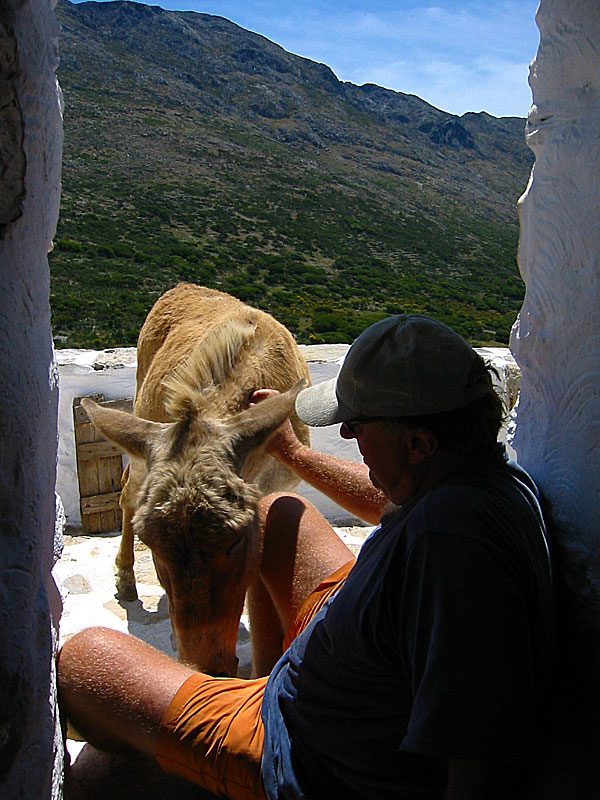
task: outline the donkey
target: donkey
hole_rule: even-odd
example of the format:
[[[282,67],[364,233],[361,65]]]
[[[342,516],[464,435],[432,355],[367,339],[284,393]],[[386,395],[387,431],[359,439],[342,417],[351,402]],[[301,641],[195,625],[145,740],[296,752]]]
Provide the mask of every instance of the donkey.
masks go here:
[[[288,491],[296,486],[299,478],[265,452],[264,445],[269,436],[288,416],[300,440],[309,444],[308,428],[294,415],[295,396],[309,381],[308,369],[291,334],[271,316],[221,292],[189,284],[180,284],[160,297],[148,314],[139,336],[134,415],[101,407],[88,398],[81,401],[92,422],[106,437],[129,454],[131,460],[124,474],[120,503],[123,511],[122,538],[116,560],[117,592],[121,600],[137,598],[133,568],[133,533],[151,549],[159,580],[166,592],[180,659],[211,675],[235,675],[237,671],[236,638],[246,590],[258,572],[259,549],[256,508],[259,496],[275,490]],[[249,402],[254,389],[270,386],[282,392],[250,407]]]

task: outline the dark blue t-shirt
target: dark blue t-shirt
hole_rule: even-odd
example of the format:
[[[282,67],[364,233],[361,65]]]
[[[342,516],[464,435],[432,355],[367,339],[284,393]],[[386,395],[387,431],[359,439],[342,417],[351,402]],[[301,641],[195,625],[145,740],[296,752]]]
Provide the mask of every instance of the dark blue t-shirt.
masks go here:
[[[262,710],[265,729],[263,779],[269,799],[343,797],[347,800],[397,798],[440,798],[445,792],[448,758],[487,759],[517,762],[529,756],[537,695],[550,657],[552,613],[551,575],[543,522],[534,484],[522,470],[498,457],[455,477],[387,517],[366,541],[345,585],[293,643],[275,667],[267,684]]]

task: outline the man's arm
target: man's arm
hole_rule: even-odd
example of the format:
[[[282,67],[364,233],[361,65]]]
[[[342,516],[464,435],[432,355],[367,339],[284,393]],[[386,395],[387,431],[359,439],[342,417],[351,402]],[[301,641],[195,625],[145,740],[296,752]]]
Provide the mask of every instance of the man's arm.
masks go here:
[[[280,426],[266,445],[267,452],[294,471],[299,477],[317,489],[351,513],[372,524],[379,524],[382,510],[388,502],[387,497],[370,482],[368,468],[361,463],[344,460],[332,455],[314,450],[302,444],[295,434],[289,421]],[[252,402],[258,402],[270,394],[274,390],[257,390],[252,397]]]

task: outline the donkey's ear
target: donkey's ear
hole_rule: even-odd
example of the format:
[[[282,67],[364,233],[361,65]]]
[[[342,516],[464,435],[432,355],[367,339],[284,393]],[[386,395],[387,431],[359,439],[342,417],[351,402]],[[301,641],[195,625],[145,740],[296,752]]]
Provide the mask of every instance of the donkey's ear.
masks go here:
[[[225,424],[236,443],[235,448],[238,457],[244,457],[248,451],[264,443],[268,438],[294,411],[296,398],[300,391],[308,385],[308,381],[303,378],[296,383],[292,388],[283,393],[273,395],[230,418]]]
[[[81,403],[95,428],[108,439],[130,455],[145,458],[149,455],[152,443],[160,433],[168,424],[149,421],[120,410],[106,408],[98,404],[89,398],[82,398]]]

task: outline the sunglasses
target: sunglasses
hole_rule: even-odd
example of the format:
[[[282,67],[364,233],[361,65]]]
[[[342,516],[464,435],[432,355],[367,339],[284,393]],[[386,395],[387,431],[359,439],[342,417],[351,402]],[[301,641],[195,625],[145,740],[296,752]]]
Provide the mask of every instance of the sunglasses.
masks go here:
[[[353,436],[355,436],[359,434],[362,427],[367,424],[382,421],[384,421],[388,418],[380,417],[368,418],[367,416],[362,418],[355,418],[355,419],[346,421],[343,423]]]

